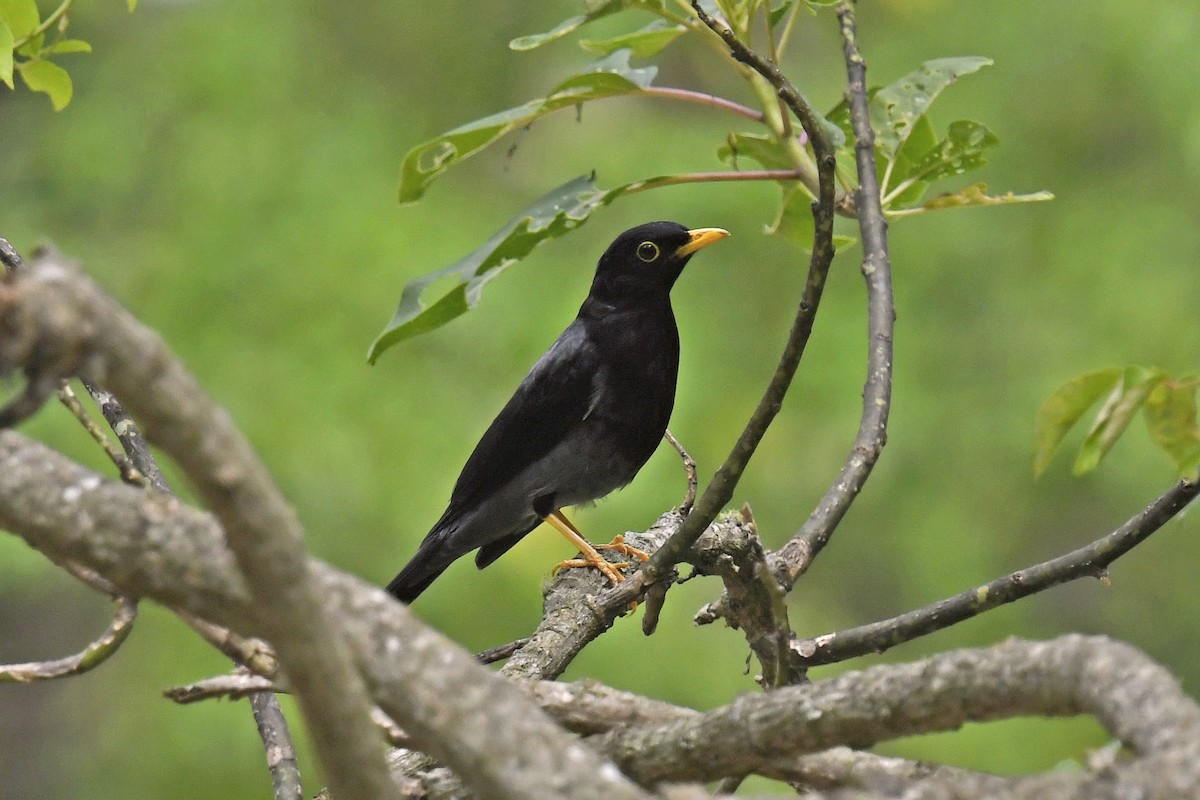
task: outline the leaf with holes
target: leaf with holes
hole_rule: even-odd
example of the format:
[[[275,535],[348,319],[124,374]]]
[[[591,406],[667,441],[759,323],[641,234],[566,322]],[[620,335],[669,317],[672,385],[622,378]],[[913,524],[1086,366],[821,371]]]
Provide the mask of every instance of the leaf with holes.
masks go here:
[[[980,57],[958,57],[930,60],[890,85],[879,89],[870,99],[870,113],[872,126],[876,133],[876,145],[890,161],[909,136],[917,122],[945,88],[962,76],[973,73],[993,63],[991,59]]]

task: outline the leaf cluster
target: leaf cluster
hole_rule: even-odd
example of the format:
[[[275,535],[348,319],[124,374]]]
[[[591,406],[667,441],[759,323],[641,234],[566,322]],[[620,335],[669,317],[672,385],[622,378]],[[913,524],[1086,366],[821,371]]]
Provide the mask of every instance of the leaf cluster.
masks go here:
[[[55,111],[60,111],[68,105],[73,96],[73,82],[68,72],[53,59],[63,55],[92,52],[90,44],[80,39],[66,38],[72,0],[65,0],[51,13],[43,18],[35,0],[0,0],[0,80],[10,89],[15,89],[14,76],[19,74],[28,90],[47,94]],[[137,0],[126,0],[131,13],[135,8]]]
[[[1039,475],[1044,472],[1064,438],[1092,407],[1099,406],[1074,462],[1073,471],[1077,476],[1094,470],[1122,436],[1140,409],[1153,443],[1173,460],[1180,477],[1195,476],[1200,467],[1200,425],[1197,420],[1197,394],[1200,378],[1194,375],[1175,377],[1160,368],[1131,365],[1100,370],[1077,375],[1057,389],[1042,405],[1036,416],[1034,472]]]

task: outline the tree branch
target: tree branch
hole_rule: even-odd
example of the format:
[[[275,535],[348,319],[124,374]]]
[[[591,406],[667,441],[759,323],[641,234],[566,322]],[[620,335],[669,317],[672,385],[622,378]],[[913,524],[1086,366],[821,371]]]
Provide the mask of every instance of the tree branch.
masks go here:
[[[125,596],[114,594],[113,599],[117,606],[115,617],[105,631],[82,651],[74,655],[50,661],[0,665],[0,683],[21,683],[60,678],[81,674],[98,666],[115,653],[127,637],[137,616],[137,601]]]
[[[792,660],[797,669],[832,663],[867,654],[883,652],[897,645],[937,631],[999,606],[1042,591],[1059,584],[1085,577],[1102,577],[1110,564],[1147,538],[1185,508],[1200,492],[1200,484],[1182,480],[1115,530],[1090,544],[1058,557],[1017,571],[986,584],[890,619],[812,638],[792,645]]]
[[[393,797],[397,794],[375,739],[366,692],[339,641],[339,633],[308,575],[300,525],[266,470],[226,413],[214,404],[156,336],[54,254],[47,254],[9,277],[0,296],[0,323],[3,327],[0,366],[6,372],[20,366],[29,378],[24,394],[0,412],[0,420],[10,424],[35,411],[48,386],[74,375],[106,387],[123,400],[142,424],[146,436],[175,458],[219,519],[262,613],[266,636],[285,663],[331,785],[346,797]]]
[[[87,381],[82,382],[124,449],[124,455],[116,450],[80,404],[67,381],[63,381],[58,393],[60,400],[114,462],[124,482],[173,494],[148,444],[142,437],[136,424],[112,394]],[[302,792],[299,773],[286,721],[276,698],[262,695],[251,705],[257,728],[267,750],[267,759],[277,800],[282,800]],[[229,631],[202,620],[177,608],[176,613],[208,641],[239,664],[273,675],[278,666],[273,653],[261,640],[246,640]],[[115,589],[97,585],[98,576],[67,561],[67,570],[94,588],[112,594],[124,605],[131,605],[136,614],[136,600],[116,596]],[[0,236],[0,253],[9,271],[14,271],[24,264],[20,254]],[[291,758],[271,756],[282,751],[292,752]]]
[[[646,795],[547,717],[518,688],[477,663],[474,657],[423,623],[378,588],[312,559],[307,564],[329,613],[339,620],[344,640],[376,703],[435,758],[458,772],[476,795],[497,798],[568,798],[584,800],[642,798]],[[55,559],[70,558],[98,572],[124,592],[184,609],[247,636],[262,635],[267,628],[266,611],[252,598],[216,520],[166,495],[139,490],[104,478],[14,431],[0,431],[0,525]],[[60,502],[67,492],[78,493],[75,503]],[[283,670],[292,678],[290,663],[282,658]]]
[[[895,316],[887,238],[887,224],[882,211],[874,152],[874,136],[870,123],[864,61],[858,50],[853,3],[843,0],[838,6],[849,83],[847,93],[855,142],[855,151],[859,185],[856,191],[856,205],[864,255],[861,270],[867,285],[869,346],[860,425],[851,451],[834,481],[801,529],[775,554],[776,572],[781,584],[790,589],[825,545],[866,482],[886,443],[887,425],[891,402],[893,338]]]
[[[881,666],[802,686],[785,687],[768,694],[747,694],[714,711],[650,724],[618,728],[605,736],[605,748],[623,769],[641,781],[714,780],[730,774],[769,773],[774,760],[823,750],[837,744],[863,747],[898,736],[953,730],[970,721],[987,721],[1021,715],[1062,716],[1090,713],[1134,753],[1128,773],[1120,769],[1027,777],[1006,782],[1004,791],[988,793],[989,797],[1057,798],[1184,797],[1200,792],[1200,709],[1169,673],[1130,646],[1103,638],[1071,635],[1046,643],[1011,641],[988,649],[955,651],[910,664]],[[943,785],[941,797],[975,797]],[[1169,781],[1147,780],[1156,772],[1171,775]]]

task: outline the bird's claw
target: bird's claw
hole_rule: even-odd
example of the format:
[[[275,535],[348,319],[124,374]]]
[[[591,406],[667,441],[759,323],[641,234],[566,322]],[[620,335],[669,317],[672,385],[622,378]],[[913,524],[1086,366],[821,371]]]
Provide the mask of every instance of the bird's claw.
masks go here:
[[[563,569],[593,567],[600,571],[614,586],[625,580],[624,576],[616,570],[630,566],[627,562],[613,563],[601,558],[594,560],[586,558],[564,560],[554,567],[553,572],[556,573]]]
[[[625,556],[631,556],[636,558],[643,562],[649,561],[650,556],[646,553],[626,543],[622,534],[617,534],[609,544],[594,545],[595,550],[614,550]]]

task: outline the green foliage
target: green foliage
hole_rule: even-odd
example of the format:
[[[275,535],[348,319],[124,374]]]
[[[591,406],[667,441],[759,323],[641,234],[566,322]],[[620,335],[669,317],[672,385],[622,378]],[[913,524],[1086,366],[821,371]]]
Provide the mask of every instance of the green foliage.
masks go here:
[[[400,202],[407,203],[420,199],[430,182],[454,165],[483,149],[508,133],[526,126],[540,117],[564,108],[575,107],[592,100],[639,92],[650,86],[657,68],[633,68],[629,66],[630,50],[619,50],[564,81],[546,96],[461,126],[411,149],[402,162],[399,194]]]
[[[608,55],[616,50],[627,50],[635,56],[641,58],[647,58],[658,54],[687,30],[685,26],[678,24],[672,24],[660,19],[653,22],[637,31],[603,40],[595,40],[581,39],[579,43],[586,50]]]
[[[1023,194],[987,195],[986,184],[978,183],[922,202],[933,183],[980,169],[986,163],[985,152],[1000,145],[998,137],[983,124],[972,120],[957,120],[939,137],[927,111],[944,90],[959,79],[992,64],[991,59],[980,57],[958,57],[931,60],[887,86],[870,90],[870,117],[874,133],[883,205],[889,216],[898,217],[939,209],[1043,201],[1054,198],[1048,191]],[[844,156],[849,157],[853,141],[848,104],[844,101],[830,112],[829,119],[845,132]]]
[[[1124,432],[1138,411],[1142,410],[1151,438],[1174,462],[1181,476],[1192,474],[1200,467],[1200,427],[1197,423],[1196,393],[1200,381],[1194,376],[1174,378],[1160,368],[1135,366],[1111,368],[1083,374],[1071,379],[1052,394],[1043,404],[1036,417],[1034,472],[1039,475],[1045,470],[1062,440],[1091,407],[1104,398],[1079,450],[1072,470],[1078,475],[1094,470]]]
[[[90,45],[82,40],[64,38],[68,27],[71,0],[62,3],[46,18],[42,19],[35,0],[0,0],[0,82],[15,90],[14,73],[19,74],[28,90],[44,93],[48,96],[55,111],[60,111],[68,105],[73,95],[73,84],[69,74],[62,66],[50,60],[51,56],[92,52]],[[128,8],[131,13],[136,8],[136,0],[128,0]]]
[[[690,33],[713,45],[712,33],[691,13],[681,16],[682,5],[658,0],[593,0],[584,3],[584,13],[567,19],[545,33],[522,36],[510,41],[511,49],[528,50],[565,37],[593,21],[634,8],[659,17],[646,26],[604,39],[582,39],[581,48],[607,55],[562,82],[545,96],[466,124],[411,148],[402,161],[399,189],[402,204],[420,200],[429,184],[448,169],[546,114],[601,98],[640,93],[705,102],[705,95],[651,87],[656,67],[632,67],[629,59],[654,57],[680,37]],[[932,59],[888,86],[870,90],[870,100],[885,212],[892,216],[904,216],[936,209],[1048,200],[1050,193],[990,195],[980,183],[923,200],[932,185],[983,167],[986,153],[1000,142],[983,123],[958,119],[939,137],[926,111],[950,84],[993,63],[985,57]],[[555,208],[556,198],[572,195],[576,180],[554,190],[516,217],[470,256],[407,283],[395,316],[371,346],[368,357],[373,363],[387,348],[411,336],[434,329],[474,307],[483,286],[545,239],[564,234],[594,211],[625,193],[625,187],[603,194],[603,202],[587,202],[583,217],[564,212],[560,224],[522,224],[539,218],[546,203]],[[776,220],[764,229],[806,251],[813,246],[814,227],[810,208],[816,192],[815,165],[807,143],[779,113],[778,99],[754,72],[735,65],[760,102],[759,130],[731,132],[717,154],[737,171],[741,156],[756,162],[767,172],[749,172],[744,180],[774,180],[782,187]],[[751,38],[757,17],[763,16],[773,54],[783,48],[792,30],[798,3],[757,0],[717,0],[705,3],[706,11],[723,17],[740,37]],[[832,110],[826,125],[844,160],[852,160],[853,136],[846,102]],[[696,173],[641,182],[638,188],[730,178],[730,173]],[[421,296],[430,285],[452,274],[461,280],[452,291],[431,304],[422,303]],[[736,103],[708,97],[709,104],[722,109],[739,108]],[[845,247],[854,240],[838,236],[834,246]],[[855,189],[842,172],[843,189],[848,193]],[[807,2],[803,7],[813,10],[830,2]],[[743,106],[743,117],[757,113]]]

